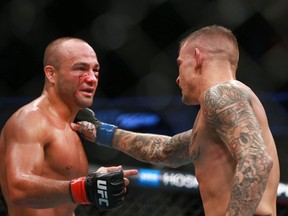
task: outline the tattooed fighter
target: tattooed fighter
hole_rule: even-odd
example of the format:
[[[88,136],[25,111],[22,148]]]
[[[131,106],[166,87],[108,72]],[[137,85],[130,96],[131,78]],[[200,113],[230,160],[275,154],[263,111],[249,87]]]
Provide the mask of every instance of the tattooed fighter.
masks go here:
[[[81,130],[86,138],[99,144],[117,149],[128,154],[141,161],[173,167],[177,167],[192,162],[195,167],[195,174],[199,183],[200,191],[206,216],[248,216],[255,215],[276,216],[276,193],[279,180],[279,163],[276,148],[268,123],[264,109],[259,100],[249,87],[236,80],[236,72],[239,56],[238,44],[235,37],[230,30],[220,26],[209,26],[198,30],[181,41],[178,59],[179,75],[176,81],[182,91],[182,102],[187,105],[200,105],[200,109],[195,122],[193,129],[176,135],[172,137],[151,134],[135,133],[119,129],[114,126],[94,120],[94,125],[85,121],[72,125],[74,130]],[[84,110],[81,119],[93,122],[92,119],[83,118]]]

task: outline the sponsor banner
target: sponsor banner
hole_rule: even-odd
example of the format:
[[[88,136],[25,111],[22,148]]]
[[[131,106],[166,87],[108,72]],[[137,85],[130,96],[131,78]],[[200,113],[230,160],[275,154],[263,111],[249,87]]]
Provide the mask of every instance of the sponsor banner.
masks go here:
[[[198,184],[197,180],[195,176],[189,173],[180,172],[174,171],[151,169],[146,169],[135,167],[125,167],[125,169],[138,169],[140,173],[136,176],[129,176],[130,184],[134,186],[141,187],[156,188],[166,190],[173,190],[189,192],[199,192],[198,188]],[[277,200],[279,203],[288,204],[288,184],[282,183],[280,182],[278,187],[277,194]],[[96,168],[92,168],[92,170],[97,170]]]
[[[195,176],[190,174],[179,172],[174,172],[162,170],[147,169],[143,169],[141,168],[140,167],[138,176],[131,179],[131,184],[135,184],[139,186],[155,188],[156,187],[166,189],[175,189],[179,190],[183,189],[183,190],[187,191],[187,189],[196,190],[198,190],[198,183]]]
[[[163,189],[168,190],[181,190],[194,192],[198,192],[198,184],[197,180],[195,176],[191,174],[180,172],[167,171],[163,170],[145,169],[138,168],[140,174],[132,179],[131,184],[142,187],[147,187]],[[280,183],[278,187],[277,193],[277,197],[279,202],[288,203],[288,184]]]

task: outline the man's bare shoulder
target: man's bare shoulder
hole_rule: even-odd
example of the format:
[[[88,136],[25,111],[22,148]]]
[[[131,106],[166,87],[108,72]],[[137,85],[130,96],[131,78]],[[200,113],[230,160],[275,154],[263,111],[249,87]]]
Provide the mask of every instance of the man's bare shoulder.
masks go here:
[[[32,104],[28,104],[20,108],[8,119],[7,123],[9,124],[18,125],[18,122],[24,123],[25,125],[25,122],[32,122],[35,120],[41,120],[45,119],[41,110],[40,108]]]
[[[8,119],[3,128],[1,135],[5,135],[5,136],[17,138],[18,136],[25,137],[25,135],[29,136],[34,133],[34,135],[40,135],[42,131],[45,132],[46,128],[50,127],[49,126],[49,122],[47,118],[44,114],[42,110],[33,103],[30,103],[20,108]]]
[[[207,109],[208,108],[212,108],[211,109],[215,108],[224,107],[230,104],[240,101],[249,101],[251,98],[251,93],[252,93],[251,89],[242,83],[237,81],[228,81],[230,82],[221,83],[213,86],[204,92],[202,101],[204,106],[205,104]]]

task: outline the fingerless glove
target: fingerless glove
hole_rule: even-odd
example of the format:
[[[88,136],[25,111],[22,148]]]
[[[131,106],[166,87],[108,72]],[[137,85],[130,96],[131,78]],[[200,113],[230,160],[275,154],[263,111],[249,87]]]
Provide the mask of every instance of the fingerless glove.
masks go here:
[[[119,208],[124,202],[124,190],[125,186],[123,170],[119,170],[111,172],[103,173],[99,173],[95,172],[87,176],[74,179],[70,181],[70,192],[72,201],[77,204],[95,204],[98,209],[106,210]]]

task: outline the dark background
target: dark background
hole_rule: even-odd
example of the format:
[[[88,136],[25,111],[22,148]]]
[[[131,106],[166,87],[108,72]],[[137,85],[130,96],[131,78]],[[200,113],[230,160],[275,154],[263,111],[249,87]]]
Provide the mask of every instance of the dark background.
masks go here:
[[[176,63],[179,41],[189,33],[203,26],[214,24],[224,25],[232,30],[238,39],[240,50],[240,60],[237,78],[251,87],[260,98],[267,112],[272,131],[276,141],[281,165],[281,182],[288,182],[288,168],[287,164],[288,152],[287,144],[288,114],[288,0],[282,0],[167,0],[107,0],[103,1],[91,0],[74,1],[68,0],[1,0],[0,5],[0,124],[1,128],[9,116],[19,107],[41,94],[44,81],[42,62],[44,50],[48,43],[61,36],[74,36],[87,40],[96,52],[101,66],[99,86],[97,90],[93,107],[99,119],[108,122],[117,124],[124,128],[137,131],[161,133],[171,135],[192,127],[197,107],[186,107],[181,102],[181,93],[175,82],[178,72]],[[116,151],[88,146],[88,155],[92,164],[108,165],[121,163],[128,166],[150,167]],[[179,168],[184,171],[193,170],[191,166]]]
[[[238,78],[256,91],[269,91],[273,92],[286,91],[288,78],[287,74],[288,54],[287,42],[288,36],[288,4],[286,0],[252,0],[203,0],[199,1],[189,0],[107,0],[103,1],[91,0],[76,1],[66,0],[2,0],[0,4],[0,59],[1,67],[0,96],[37,96],[41,93],[43,81],[42,64],[43,53],[46,46],[51,40],[63,36],[75,36],[87,40],[96,50],[101,66],[100,85],[96,96],[100,97],[153,96],[163,96],[179,95],[180,93],[176,84],[177,70],[176,60],[179,40],[192,31],[203,26],[213,24],[220,24],[232,29],[238,39],[241,51]]]

